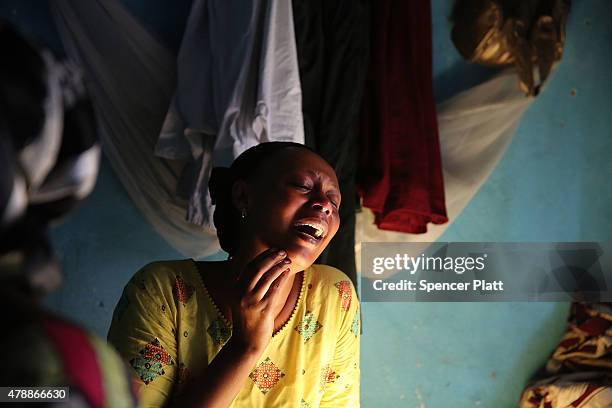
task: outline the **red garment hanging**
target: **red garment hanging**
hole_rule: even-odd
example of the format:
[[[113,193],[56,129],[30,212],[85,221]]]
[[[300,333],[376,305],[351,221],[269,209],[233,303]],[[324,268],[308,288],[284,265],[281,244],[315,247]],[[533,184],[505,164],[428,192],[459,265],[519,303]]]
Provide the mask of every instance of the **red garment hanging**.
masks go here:
[[[364,206],[374,210],[376,223],[380,229],[412,233],[423,233],[427,231],[427,223],[441,224],[447,222],[438,132],[432,81],[432,55],[431,10],[429,1],[405,1],[379,0],[372,3],[371,46],[368,79],[362,107],[360,131],[361,139],[358,183]]]

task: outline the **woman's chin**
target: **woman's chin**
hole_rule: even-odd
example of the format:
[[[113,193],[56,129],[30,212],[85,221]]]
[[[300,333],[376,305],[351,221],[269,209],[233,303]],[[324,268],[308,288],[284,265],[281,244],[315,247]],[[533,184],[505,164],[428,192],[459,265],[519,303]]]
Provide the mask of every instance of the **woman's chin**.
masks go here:
[[[322,242],[311,242],[310,240],[306,240],[298,236],[291,236],[284,240],[284,242],[270,243],[270,247],[275,247],[281,249],[286,250],[288,254],[288,258],[292,261],[292,266],[296,265],[295,269],[292,267],[292,270],[297,271],[305,269],[313,264],[325,248],[328,242],[326,240]],[[298,267],[302,269],[297,269]]]
[[[291,260],[292,270],[296,272],[303,270],[309,267],[314,263],[318,256],[320,252],[314,252],[311,250],[306,250],[300,247],[287,247],[286,250],[288,254],[288,258]]]

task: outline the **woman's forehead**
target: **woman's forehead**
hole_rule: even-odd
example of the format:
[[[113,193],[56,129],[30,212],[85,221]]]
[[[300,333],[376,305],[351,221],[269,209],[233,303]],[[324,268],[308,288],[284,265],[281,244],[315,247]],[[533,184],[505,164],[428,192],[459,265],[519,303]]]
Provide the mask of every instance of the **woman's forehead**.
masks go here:
[[[322,158],[318,155],[306,149],[301,149],[287,149],[284,153],[279,163],[285,172],[305,173],[313,176],[330,178],[332,181],[337,184],[337,177],[333,168]]]

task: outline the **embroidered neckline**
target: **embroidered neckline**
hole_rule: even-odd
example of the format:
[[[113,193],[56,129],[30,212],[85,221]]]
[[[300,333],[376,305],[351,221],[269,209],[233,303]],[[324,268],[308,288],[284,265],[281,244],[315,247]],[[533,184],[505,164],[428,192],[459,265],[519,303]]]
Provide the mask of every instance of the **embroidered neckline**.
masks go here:
[[[310,267],[303,271],[302,275],[302,279],[300,291],[295,307],[293,309],[291,314],[287,320],[272,336],[272,338],[283,332],[286,327],[294,320],[294,317],[297,312],[298,308],[300,307],[305,290],[307,277],[307,274],[311,267]]]
[[[206,297],[209,301],[215,310],[217,315],[221,318],[226,326],[231,329],[233,327],[232,325],[222,312],[221,310],[213,299],[206,286],[202,277],[200,268],[195,260],[190,259],[192,265],[198,278],[197,279],[201,286]]]
[[[198,278],[197,279],[201,286],[205,295],[215,310],[217,315],[221,318],[228,328],[232,329],[233,327],[229,320],[225,316],[211,295],[206,286],[203,278],[201,274],[201,270],[197,263],[194,259],[190,259],[192,265]],[[274,338],[282,332],[294,319],[294,317],[301,304],[304,295],[308,273],[312,267],[312,266],[303,271],[300,291],[298,298],[290,316],[280,328],[273,333],[272,338]]]

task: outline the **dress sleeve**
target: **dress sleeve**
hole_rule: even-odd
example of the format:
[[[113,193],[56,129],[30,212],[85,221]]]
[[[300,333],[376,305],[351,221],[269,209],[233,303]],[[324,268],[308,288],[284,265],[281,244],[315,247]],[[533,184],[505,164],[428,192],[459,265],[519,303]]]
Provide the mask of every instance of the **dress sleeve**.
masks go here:
[[[168,269],[157,264],[151,264],[138,271],[126,286],[114,311],[111,325],[108,335],[108,341],[116,348],[123,359],[129,364],[135,377],[141,407],[160,407],[167,403],[171,396],[177,372],[176,312],[175,305],[172,298],[172,278]]]
[[[349,279],[335,283],[341,294],[342,301],[338,308],[340,315],[339,334],[337,338],[332,366],[324,368],[321,381],[325,385],[320,407],[352,407],[359,407],[360,402],[360,305],[354,287]]]

